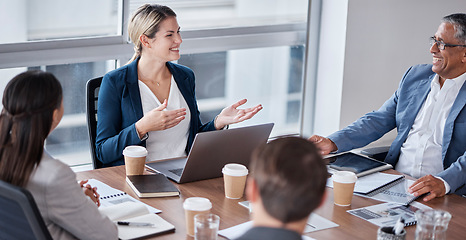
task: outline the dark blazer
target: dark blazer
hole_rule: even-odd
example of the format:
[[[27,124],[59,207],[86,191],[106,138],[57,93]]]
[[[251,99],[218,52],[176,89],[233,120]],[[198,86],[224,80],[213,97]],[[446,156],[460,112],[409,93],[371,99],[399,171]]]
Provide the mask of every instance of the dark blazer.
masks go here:
[[[140,140],[135,127],[136,122],[143,117],[143,113],[138,81],[137,66],[139,58],[129,64],[107,73],[103,78],[99,93],[97,118],[96,155],[103,164],[104,167],[120,165],[124,164],[122,152],[126,146],[133,145],[138,145],[145,146],[146,142]],[[187,145],[185,150],[188,154],[194,139],[195,135],[199,132],[215,130],[214,120],[202,125],[195,95],[195,79],[193,71],[187,67],[169,62],[166,65],[173,76],[177,84],[180,91],[188,105],[191,115],[190,125]]]
[[[397,90],[387,102],[378,110],[365,115],[347,127],[329,136],[329,137],[337,146],[339,152],[361,147],[366,145],[376,140],[391,130],[396,127],[397,131],[397,136],[391,145],[385,161],[395,166],[397,164],[402,144],[406,141],[408,134],[421,107],[430,91],[430,87],[435,74],[432,70],[432,65],[425,64],[411,67],[404,75]],[[442,150],[442,159],[445,170],[436,175],[447,181],[450,186],[452,192],[462,195],[466,193],[466,111],[465,107],[466,103],[466,82],[460,90],[448,116],[445,123]]]

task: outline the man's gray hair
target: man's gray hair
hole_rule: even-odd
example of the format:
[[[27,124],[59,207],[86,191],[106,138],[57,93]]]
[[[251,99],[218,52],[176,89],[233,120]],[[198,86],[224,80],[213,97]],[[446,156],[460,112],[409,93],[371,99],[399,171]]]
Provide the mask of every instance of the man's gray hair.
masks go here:
[[[441,21],[443,23],[449,23],[453,25],[456,32],[454,36],[454,37],[462,42],[462,44],[466,44],[466,14],[464,13],[456,13],[444,17]]]

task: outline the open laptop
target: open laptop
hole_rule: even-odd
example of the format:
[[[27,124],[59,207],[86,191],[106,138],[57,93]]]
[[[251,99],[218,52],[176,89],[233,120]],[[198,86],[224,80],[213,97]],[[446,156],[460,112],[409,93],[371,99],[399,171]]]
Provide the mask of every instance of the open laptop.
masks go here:
[[[273,127],[273,123],[262,124],[238,128],[198,133],[195,137],[191,150],[188,156],[184,157],[168,159],[155,162],[146,163],[146,167],[161,173],[178,183],[183,183],[213,178],[222,177],[222,169],[225,164],[230,163],[239,163],[248,166],[251,154],[256,147],[261,144],[266,143]]]

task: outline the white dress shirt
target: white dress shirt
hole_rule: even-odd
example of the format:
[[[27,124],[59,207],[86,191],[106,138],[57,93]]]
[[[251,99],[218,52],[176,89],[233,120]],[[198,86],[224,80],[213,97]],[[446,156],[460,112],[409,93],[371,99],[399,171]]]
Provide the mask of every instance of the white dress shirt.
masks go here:
[[[185,119],[183,120],[177,125],[171,128],[159,131],[153,131],[149,132],[149,137],[146,141],[146,148],[148,151],[147,161],[149,161],[186,156],[185,148],[187,144],[189,132],[190,118],[191,117],[189,108],[176,83],[172,75],[167,107],[166,110],[173,110],[185,107],[186,111]],[[139,80],[138,83],[140,91],[142,107],[144,116],[148,112],[161,105],[161,103],[146,84]]]
[[[466,79],[466,73],[454,79],[446,79],[442,87],[440,87],[438,74],[435,76],[431,84],[431,90],[417,115],[413,125],[406,140],[402,145],[399,160],[395,169],[400,172],[407,174],[413,177],[418,178],[430,174],[434,175],[444,170],[442,156],[442,151],[444,128],[446,120],[450,112],[452,106],[460,90]],[[449,190],[448,184],[445,184],[448,189]]]

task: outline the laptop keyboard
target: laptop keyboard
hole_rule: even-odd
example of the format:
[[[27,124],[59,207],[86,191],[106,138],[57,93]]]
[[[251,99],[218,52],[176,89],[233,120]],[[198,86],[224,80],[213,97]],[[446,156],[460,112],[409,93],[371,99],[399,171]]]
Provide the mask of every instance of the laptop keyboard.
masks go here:
[[[178,176],[182,176],[181,175],[183,171],[183,168],[179,168],[177,169],[170,169],[169,171],[173,173]]]

